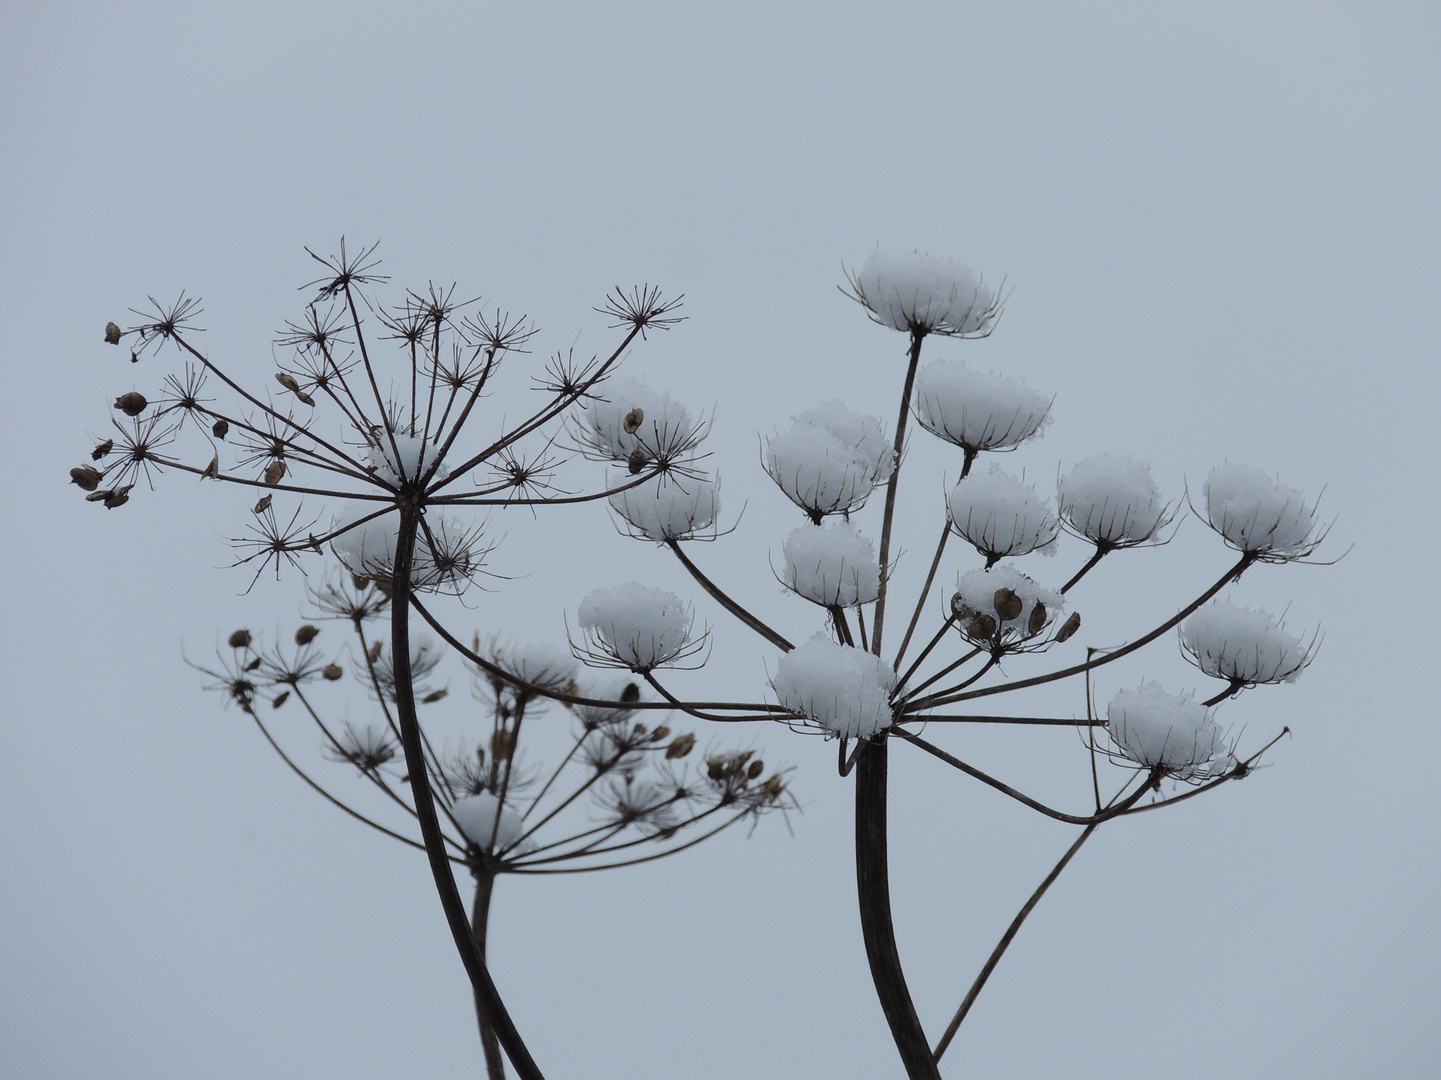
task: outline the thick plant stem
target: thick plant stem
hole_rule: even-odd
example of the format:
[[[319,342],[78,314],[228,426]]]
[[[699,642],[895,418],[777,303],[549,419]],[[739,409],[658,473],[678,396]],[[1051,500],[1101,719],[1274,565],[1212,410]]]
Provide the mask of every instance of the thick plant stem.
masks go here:
[[[887,798],[887,740],[884,734],[861,750],[856,765],[856,851],[859,906],[864,942],[878,998],[910,1080],[939,1080],[940,1075],[906,985],[894,935],[888,885],[886,808]]]
[[[477,1005],[487,1015],[501,1045],[521,1080],[544,1080],[519,1035],[500,998],[470,931],[471,927],[449,863],[429,781],[414,696],[408,631],[411,565],[419,514],[415,508],[402,508],[392,570],[392,650],[395,678],[394,686],[396,710],[415,809],[439,898],[456,946],[473,987]]]
[[[481,957],[485,960],[489,909],[496,875],[487,868],[475,872],[476,886],[471,913],[471,936]],[[505,1080],[504,1064],[498,1039],[494,1029],[487,1020],[487,1014],[477,993],[476,1000],[476,1010],[478,1026],[486,1063],[488,1080]]]

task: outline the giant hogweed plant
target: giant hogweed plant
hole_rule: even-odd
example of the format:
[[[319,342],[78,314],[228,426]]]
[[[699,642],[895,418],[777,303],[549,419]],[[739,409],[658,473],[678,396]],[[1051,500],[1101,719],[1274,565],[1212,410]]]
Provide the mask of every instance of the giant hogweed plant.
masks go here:
[[[420,407],[413,391],[409,414],[391,402],[385,423],[366,439],[358,472],[389,484],[381,509],[316,535],[295,524],[256,553],[274,561],[329,544],[362,586],[369,582],[391,605],[393,675],[367,672],[377,697],[391,693],[399,736],[412,777],[428,754],[415,719],[413,676],[404,611],[411,609],[491,682],[492,692],[605,712],[663,706],[708,723],[775,721],[837,741],[838,776],[854,778],[857,888],[863,939],[875,988],[908,1077],[939,1077],[938,1065],[985,983],[1030,912],[1092,834],[1106,822],[1176,804],[1249,775],[1284,731],[1246,753],[1217,721],[1217,706],[1252,687],[1293,681],[1314,657],[1317,637],[1297,636],[1271,615],[1215,598],[1260,565],[1309,560],[1323,538],[1314,503],[1260,471],[1230,463],[1211,471],[1198,512],[1235,558],[1174,615],[1119,646],[1086,646],[1071,594],[1104,558],[1164,542],[1189,500],[1166,500],[1143,462],[1123,457],[1091,457],[1059,477],[1055,503],[995,463],[977,470],[979,457],[1013,451],[1049,424],[1052,400],[1014,379],[943,360],[920,364],[927,340],[984,338],[994,330],[1002,299],[968,268],[953,261],[876,252],[847,282],[846,291],[873,321],[904,336],[896,430],[833,401],[812,406],[765,441],[764,469],[803,517],[782,543],[781,584],[819,609],[820,629],[797,646],[705,573],[687,550],[696,539],[716,539],[717,491],[696,450],[707,426],[665,395],[623,378],[592,394],[620,354],[583,368],[551,365],[557,405],[524,435],[569,412],[574,448],[612,465],[602,492],[627,533],[668,550],[712,600],[778,651],[768,683],[749,700],[688,701],[660,680],[671,669],[703,667],[709,646],[680,597],[636,583],[596,590],[579,605],[570,648],[576,658],[634,679],[615,698],[588,697],[461,637],[428,608],[418,591],[454,591],[450,540],[478,533],[434,527],[422,510],[519,502],[541,474],[499,442],[448,473],[422,448],[442,444],[427,420],[418,443],[407,434]],[[894,936],[888,881],[887,775],[891,742],[904,751],[925,753],[1037,813],[1079,827],[1077,837],[1008,925],[943,1032],[932,1041],[918,1019]],[[961,759],[925,734],[967,724],[1080,728],[1093,805],[1063,810]],[[945,503],[941,532],[921,588],[901,607],[890,594],[897,496],[911,421],[956,450],[960,477]],[[1221,687],[1203,701],[1150,682],[1118,690],[1099,715],[1093,704],[1093,673],[1176,631],[1182,653]],[[540,1075],[505,1015],[438,869],[436,883],[477,991],[478,1007],[522,1075]],[[972,711],[984,699],[1050,683],[1075,687],[1073,716],[1039,716]],[[153,453],[136,451],[144,425],[137,423],[116,468],[75,470],[94,500],[117,506]],[[655,293],[614,295],[608,307],[631,339],[674,319]],[[344,299],[348,331],[359,342],[361,321],[352,297],[358,268],[341,257],[317,299]],[[1017,565],[1026,555],[1055,555],[1063,533],[1090,551],[1069,577]],[[942,564],[955,543],[975,550],[975,565],[959,573],[939,615],[927,616]],[[183,305],[132,331],[143,346],[169,337],[201,359],[176,332]],[[484,370],[524,332],[498,318],[481,333]],[[734,811],[741,818],[784,804],[784,781],[773,776]],[[487,461],[501,473],[492,487],[441,495],[452,478]],[[414,809],[433,867],[448,858],[432,809],[422,814],[417,789]],[[475,788],[497,798],[482,821],[493,845],[523,835],[508,827],[499,791]],[[271,671],[270,686],[290,685],[277,661],[241,655],[218,684],[229,687],[250,663]],[[272,452],[247,461],[266,470],[253,484],[281,486],[287,454]],[[329,741],[363,771],[366,749],[353,732]],[[733,753],[711,758],[707,776],[752,769]],[[328,387],[283,370],[276,379],[294,395]],[[878,549],[860,529],[882,487]],[[181,382],[157,413],[197,411]],[[897,648],[886,650],[887,608],[907,618]],[[1061,658],[1032,675],[1011,673],[1053,654]],[[265,418],[248,429],[253,440],[276,430]],[[418,308],[444,300],[433,292],[409,301]],[[394,527],[370,524],[393,510]],[[324,338],[326,322],[305,331]]]
[[[694,732],[674,734],[663,720],[675,707],[623,672],[581,679],[573,656],[545,645],[516,645],[498,636],[460,649],[471,669],[484,738],[470,735],[458,750],[429,736],[418,710],[444,708],[447,689],[430,685],[444,652],[410,632],[416,611],[459,644],[419,597],[463,596],[489,574],[487,512],[545,512],[699,479],[706,425],[616,402],[605,386],[632,345],[679,322],[678,303],[650,287],[613,291],[600,309],[621,335],[607,355],[556,354],[531,381],[540,406],[484,435],[476,431],[503,362],[523,352],[536,331],[527,320],[458,300],[453,287],[408,291],[396,306],[382,307],[374,247],[350,254],[342,242],[337,256],[310,256],[324,268],[312,300],[278,337],[274,385],[249,389],[198,344],[198,301],[155,302],[129,329],[107,323],[105,341],[128,346],[132,363],[173,344],[183,361],[151,398],[133,388],[115,398],[110,426],[70,477],[90,501],[116,510],[166,472],[185,473],[245,494],[247,524],[232,544],[251,585],[267,570],[302,569],[317,620],[336,619],[355,636],[346,656],[327,652],[321,628],[305,622],[286,643],[235,630],[213,663],[196,663],[210,686],[250,717],[284,762],[311,787],[353,818],[426,853],[447,923],[472,984],[487,1069],[493,1080],[505,1076],[502,1051],[522,1078],[542,1076],[488,974],[485,952],[492,889],[498,876],[591,872],[634,865],[677,854],[739,823],[794,806],[785,769],[767,769],[753,749],[706,748],[693,768]],[[559,486],[571,450],[597,451],[594,421],[583,447],[571,448],[565,425],[578,412],[612,416],[612,439],[625,441],[623,463],[602,489],[579,493]],[[337,795],[265,716],[287,705],[315,726],[323,756],[359,772],[379,808]],[[666,625],[611,666],[640,670],[695,654],[688,609],[671,597],[668,609],[643,611]],[[523,763],[523,723],[553,701],[565,704],[574,722],[570,747],[550,768]],[[347,663],[380,712],[372,723],[341,721],[323,687],[344,680]],[[469,915],[455,883],[454,867],[467,868],[476,884]]]

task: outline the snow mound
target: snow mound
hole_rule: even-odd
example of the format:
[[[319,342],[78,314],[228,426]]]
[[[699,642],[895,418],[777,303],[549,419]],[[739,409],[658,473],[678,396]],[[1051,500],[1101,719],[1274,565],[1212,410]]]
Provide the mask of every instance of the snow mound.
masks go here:
[[[610,497],[610,505],[628,525],[632,536],[659,542],[687,539],[711,527],[719,514],[719,483],[704,477],[681,477],[666,474],[644,484],[616,493]]]
[[[1184,653],[1206,674],[1240,684],[1250,685],[1294,682],[1310,661],[1310,652],[1300,638],[1284,630],[1281,623],[1266,612],[1238,606],[1226,601],[1218,601],[1200,609],[1185,622],[1180,630],[1180,641]]]
[[[1169,509],[1152,477],[1149,465],[1126,456],[1099,455],[1081,461],[1058,484],[1058,506],[1061,517],[1081,536],[1096,544],[1112,548],[1132,546],[1146,542],[1169,520]]]
[[[1040,432],[1049,421],[1050,400],[1021,381],[990,372],[973,371],[957,361],[939,360],[918,372],[916,383],[916,415],[919,424],[931,433],[970,452],[1013,450],[1026,439]]]
[[[1208,522],[1229,544],[1242,552],[1285,559],[1309,554],[1317,542],[1313,537],[1316,526],[1314,506],[1307,505],[1301,492],[1278,482],[1261,470],[1238,464],[1222,464],[1213,469],[1205,484],[1205,503]]]
[[[579,623],[603,655],[638,672],[645,672],[677,658],[689,645],[693,616],[687,605],[672,592],[631,582],[620,586],[593,590],[581,603],[578,610]]]
[[[805,525],[793,531],[783,543],[784,569],[783,584],[804,598],[822,606],[854,607],[876,601],[879,589],[880,569],[872,542],[861,535],[852,523],[839,521],[826,525]]]
[[[1135,689],[1124,689],[1118,692],[1107,708],[1107,730],[1120,755],[1146,768],[1160,768],[1179,779],[1188,779],[1217,774],[1227,769],[1232,760],[1224,743],[1223,734],[1214,721],[1210,710],[1187,695],[1171,695],[1158,682],[1150,681]]]
[[[836,643],[818,633],[805,643],[781,657],[771,684],[783,706],[817,724],[830,734],[845,738],[869,738],[892,723],[890,697],[896,682],[896,674],[889,664],[869,652]]]
[[[508,807],[500,808],[500,801],[494,793],[486,792],[457,799],[451,809],[451,814],[467,840],[483,850],[518,855],[534,849],[534,842],[528,838],[517,847],[517,843],[525,831],[525,826],[520,816]],[[498,826],[496,819],[498,807],[500,811]],[[494,835],[494,846],[490,845]]]
[[[855,293],[879,324],[901,331],[919,330],[954,336],[983,334],[995,318],[997,298],[972,269],[955,259],[944,259],[918,253],[891,253],[874,250],[852,281]]]
[[[786,496],[799,507],[816,516],[851,512],[859,509],[877,486],[889,479],[894,469],[895,456],[880,419],[851,412],[837,400],[812,408],[793,417],[793,427],[766,439],[765,469]]]
[[[992,562],[1004,557],[1018,557],[1045,547],[1049,555],[1055,550],[1048,547],[1059,533],[1059,520],[1047,500],[1038,495],[1034,487],[992,465],[988,472],[973,473],[960,481],[953,490],[948,500],[951,522],[957,533],[973,545]]]

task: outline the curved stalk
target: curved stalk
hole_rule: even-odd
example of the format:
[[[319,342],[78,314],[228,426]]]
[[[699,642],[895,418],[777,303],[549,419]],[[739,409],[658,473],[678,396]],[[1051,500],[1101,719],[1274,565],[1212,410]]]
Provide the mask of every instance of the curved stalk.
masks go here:
[[[483,957],[473,939],[471,927],[451,871],[430,786],[413,691],[408,628],[411,564],[419,515],[416,509],[407,505],[401,512],[392,576],[392,644],[395,681],[395,703],[417,816],[443,911],[476,996],[477,1005],[495,1029],[499,1041],[521,1080],[544,1080],[541,1073],[517,1031],[491,979]]]

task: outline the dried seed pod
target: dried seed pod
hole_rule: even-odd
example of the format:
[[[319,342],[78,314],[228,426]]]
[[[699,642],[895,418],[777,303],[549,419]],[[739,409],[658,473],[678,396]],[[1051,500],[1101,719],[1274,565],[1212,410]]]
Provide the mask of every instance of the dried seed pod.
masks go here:
[[[966,628],[967,635],[974,639],[989,639],[995,634],[997,625],[996,621],[991,615],[983,613],[977,613],[969,621]]]
[[[634,434],[639,428],[643,422],[644,418],[644,411],[639,407],[633,407],[625,416],[623,422],[623,428],[626,434]]]
[[[302,391],[297,390],[295,393],[296,398],[304,404],[310,407],[314,407],[315,402],[312,396]]]
[[[636,722],[633,727],[633,735],[644,735],[647,730],[646,726],[640,722]]]
[[[693,749],[697,740],[694,733],[685,733],[673,739],[667,748],[665,757],[671,760],[686,757]]]
[[[110,489],[101,489],[86,495],[86,502],[99,502],[109,498],[115,493]]]
[[[748,779],[753,780],[759,777],[764,770],[764,762],[761,760],[757,760],[750,763],[746,771],[746,775]]]
[[[112,451],[114,444],[113,439],[106,439],[96,445],[92,452],[91,456],[93,461],[97,461],[105,457]]]
[[[370,584],[370,579],[362,575],[352,574],[352,585],[358,591],[364,591]]]
[[[283,691],[272,700],[272,708],[278,709],[284,704],[290,695],[290,690]]]
[[[343,669],[338,663],[331,663],[324,668],[321,673],[323,678],[328,681],[339,681],[344,675]]]
[[[219,462],[218,453],[213,456],[212,460],[201,474],[201,479],[208,478],[215,479],[219,477]]]
[[[950,605],[953,616],[957,618],[962,618],[973,613],[966,603],[962,595],[958,592],[952,596]]]
[[[247,629],[240,629],[233,632],[228,639],[228,643],[230,647],[239,649],[248,648],[252,642],[252,636]]]
[[[647,457],[644,450],[638,446],[632,450],[627,460],[628,471],[632,475],[638,474],[645,465],[647,461]]]
[[[724,758],[718,757],[712,757],[707,760],[707,775],[711,780],[716,781],[723,779],[727,770],[727,764]]]
[[[116,508],[123,505],[129,501],[128,491],[130,487],[128,484],[125,488],[119,489],[111,493],[107,498],[103,500],[103,505],[108,509]]]
[[[215,437],[224,440],[228,434],[229,426],[228,422],[223,419],[218,419],[212,426],[212,432]]]
[[[122,333],[120,326],[112,321],[108,321],[105,327],[104,339],[105,343],[112,345],[118,345],[121,339]]]
[[[382,639],[378,639],[371,644],[367,653],[367,659],[372,664],[377,662],[383,650],[384,643]]]
[[[253,508],[252,512],[257,515],[262,513],[270,507],[273,497],[267,494],[257,501]]]
[[[262,658],[257,656],[245,666],[244,671],[248,672],[252,672],[256,670],[261,666],[263,662]]]
[[[671,729],[665,725],[659,725],[651,734],[650,741],[655,742],[660,742],[669,736]]]
[[[1012,620],[1018,617],[1023,609],[1023,601],[1013,590],[1007,587],[1003,587],[995,592],[993,599],[993,605],[997,614],[1004,621]]]
[[[280,372],[275,374],[275,379],[286,389],[294,393],[299,393],[299,384],[293,376],[285,372]]]
[[[1059,643],[1063,643],[1076,633],[1081,624],[1081,618],[1078,612],[1073,612],[1064,623],[1055,636],[1055,641]]]
[[[640,701],[640,690],[638,684],[629,681],[622,690],[619,699],[623,703],[634,703]]]
[[[1044,628],[1047,618],[1047,610],[1043,602],[1037,601],[1028,619],[1028,633],[1035,636]]]
[[[428,704],[441,700],[448,695],[448,688],[441,688],[424,695],[421,699],[421,703]]]
[[[97,490],[102,474],[92,466],[88,465],[70,469],[71,482],[88,492]]]
[[[304,624],[295,631],[294,639],[297,645],[304,646],[312,642],[319,633],[321,629],[311,624]]]
[[[784,789],[784,781],[779,774],[772,774],[761,787],[762,792],[769,797],[774,798],[778,796]]]
[[[138,392],[132,391],[121,395],[114,401],[114,408],[118,409],[131,417],[136,416],[145,409],[148,403],[146,398]]]
[[[263,480],[265,484],[272,486],[277,485],[285,475],[286,471],[286,467],[284,461],[276,460],[266,467],[263,474]]]
[[[491,754],[497,760],[509,760],[514,750],[515,744],[515,733],[508,730],[500,729],[493,732],[490,742]]]

